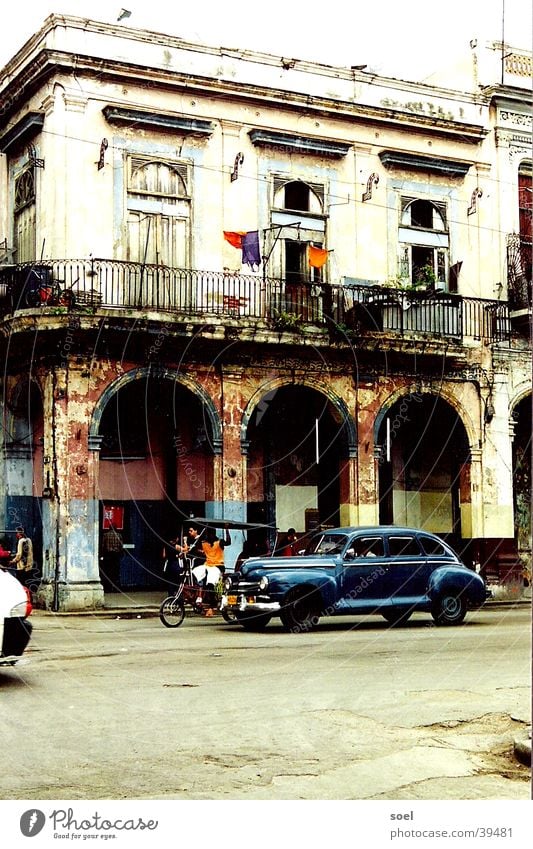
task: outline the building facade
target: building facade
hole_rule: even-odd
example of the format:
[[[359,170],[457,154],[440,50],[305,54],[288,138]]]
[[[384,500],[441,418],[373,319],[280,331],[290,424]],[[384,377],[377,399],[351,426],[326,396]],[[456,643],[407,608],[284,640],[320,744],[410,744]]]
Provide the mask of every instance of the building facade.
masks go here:
[[[112,525],[122,532],[121,588],[162,587],[162,545],[194,516],[261,523],[303,533],[318,525],[408,523],[441,534],[500,586],[519,585],[530,554],[531,319],[531,112],[527,89],[532,57],[487,46],[472,58],[476,82],[467,89],[418,84],[351,70],[242,50],[206,47],[168,36],[69,17],[52,16],[4,68],[0,89],[0,260],[0,302],[4,371],[0,521],[7,534],[20,523],[33,535],[42,573],[38,595],[44,606],[68,610],[101,606],[104,529]],[[243,543],[235,534],[227,563],[233,563]]]

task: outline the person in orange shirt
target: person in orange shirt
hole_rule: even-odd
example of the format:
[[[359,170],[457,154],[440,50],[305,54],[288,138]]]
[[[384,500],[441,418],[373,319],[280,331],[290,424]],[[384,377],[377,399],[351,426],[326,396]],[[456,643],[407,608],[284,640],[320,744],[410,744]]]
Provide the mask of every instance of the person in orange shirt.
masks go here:
[[[213,616],[216,603],[215,588],[224,573],[224,548],[232,543],[228,528],[224,527],[224,537],[220,540],[216,535],[215,528],[207,527],[201,545],[201,549],[205,557],[205,563],[193,569],[193,574],[198,582],[204,582],[206,587],[205,600],[207,605],[206,616]]]

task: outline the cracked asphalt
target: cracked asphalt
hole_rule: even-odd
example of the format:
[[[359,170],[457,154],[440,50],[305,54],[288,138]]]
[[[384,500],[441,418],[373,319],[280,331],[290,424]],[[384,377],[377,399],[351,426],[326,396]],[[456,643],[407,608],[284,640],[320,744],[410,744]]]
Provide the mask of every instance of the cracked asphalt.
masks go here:
[[[405,627],[390,629],[381,618],[324,620],[314,633],[291,635],[272,622],[264,633],[254,635],[216,619],[187,618],[178,630],[165,629],[156,618],[121,619],[55,615],[35,612],[32,645],[21,665],[0,671],[0,690],[3,706],[1,738],[5,765],[0,782],[2,799],[128,799],[311,800],[492,799],[521,800],[530,799],[530,771],[513,756],[513,738],[530,724],[531,680],[530,610],[526,607],[489,608],[470,613],[463,627],[437,629],[426,615],[415,615]]]

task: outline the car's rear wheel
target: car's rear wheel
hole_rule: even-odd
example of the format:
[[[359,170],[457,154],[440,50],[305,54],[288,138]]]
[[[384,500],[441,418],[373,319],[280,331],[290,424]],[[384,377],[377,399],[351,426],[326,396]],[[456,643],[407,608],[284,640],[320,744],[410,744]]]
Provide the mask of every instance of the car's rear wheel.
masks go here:
[[[434,621],[439,625],[459,625],[464,619],[467,611],[466,600],[459,590],[451,591],[445,593],[438,598],[433,605],[432,614]]]
[[[312,592],[300,590],[289,594],[281,608],[280,615],[281,621],[285,629],[295,633],[311,630],[318,625],[320,616],[318,612],[319,608],[315,597]]]
[[[235,614],[238,623],[247,631],[261,631],[265,629],[270,621],[271,617],[268,615],[263,614],[239,613]]]
[[[411,610],[388,610],[382,612],[382,615],[387,622],[393,627],[398,627],[404,625],[409,620],[412,615],[413,611]]]
[[[170,628],[174,628],[181,625],[185,616],[185,606],[181,598],[176,598],[174,595],[165,599],[160,606],[159,617],[163,625]]]

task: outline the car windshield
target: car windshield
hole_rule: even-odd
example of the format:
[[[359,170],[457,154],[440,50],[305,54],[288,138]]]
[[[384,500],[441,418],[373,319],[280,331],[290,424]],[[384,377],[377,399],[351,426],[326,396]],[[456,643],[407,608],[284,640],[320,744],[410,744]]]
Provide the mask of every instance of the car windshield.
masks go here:
[[[342,553],[347,543],[348,537],[342,534],[329,534],[325,533],[316,536],[311,539],[305,553],[310,554],[329,555]]]

